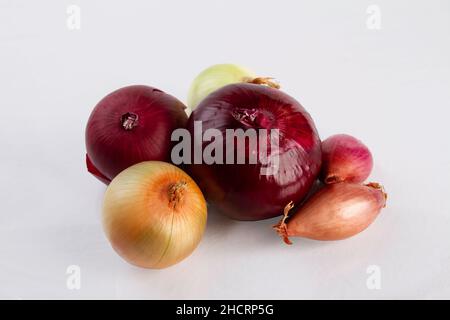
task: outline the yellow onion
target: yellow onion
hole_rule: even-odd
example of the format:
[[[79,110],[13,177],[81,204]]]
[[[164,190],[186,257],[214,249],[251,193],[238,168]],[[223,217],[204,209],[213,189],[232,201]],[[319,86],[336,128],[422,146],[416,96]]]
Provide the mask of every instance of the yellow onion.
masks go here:
[[[347,238],[357,234],[367,228],[375,219],[383,207],[385,207],[387,196],[382,186],[377,183],[371,183],[364,185],[349,183],[335,183],[337,184],[326,185],[309,199],[292,215],[288,216],[289,212],[293,207],[293,202],[289,203],[285,208],[284,217],[274,228],[287,244],[291,244],[289,237],[294,236],[303,237],[318,240],[338,240]]]
[[[130,263],[141,267],[158,269],[167,267],[176,263],[187,257],[196,248],[202,237],[205,228],[207,217],[206,201],[196,183],[183,171],[177,167],[164,162],[154,161],[147,161],[131,166],[123,171],[113,179],[105,194],[103,209],[103,224],[106,235],[112,246],[120,256]]]
[[[230,84],[246,82],[267,85],[273,87],[279,88],[278,84],[268,77],[256,77],[254,73],[246,68],[235,64],[218,64],[209,67],[201,72],[194,80],[191,85],[188,96],[188,105],[193,111],[201,101],[212,92],[218,89]]]

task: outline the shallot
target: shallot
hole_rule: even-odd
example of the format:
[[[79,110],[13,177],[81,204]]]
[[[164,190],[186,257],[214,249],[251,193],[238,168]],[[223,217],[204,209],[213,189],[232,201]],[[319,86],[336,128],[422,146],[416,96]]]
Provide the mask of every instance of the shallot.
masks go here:
[[[322,142],[322,161],[321,180],[327,184],[339,182],[347,182],[360,183],[366,180],[368,176],[369,176],[373,166],[373,161],[371,153],[367,147],[359,140],[349,135],[343,134],[338,134],[330,137]]]
[[[284,217],[274,228],[287,244],[292,244],[288,237],[303,237],[318,240],[338,240],[347,238],[357,234],[367,228],[376,218],[386,203],[387,196],[382,186],[377,183],[371,183],[364,185],[349,183],[337,183],[325,186],[315,194],[302,206],[293,214],[289,216],[289,212],[293,207],[293,202],[291,202],[284,208]]]

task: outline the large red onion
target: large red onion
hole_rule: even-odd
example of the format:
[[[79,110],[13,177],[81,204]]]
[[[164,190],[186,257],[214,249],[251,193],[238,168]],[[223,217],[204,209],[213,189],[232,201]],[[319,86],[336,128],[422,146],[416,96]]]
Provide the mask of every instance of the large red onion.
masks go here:
[[[158,89],[142,85],[134,85],[119,89],[109,94],[98,103],[91,114],[86,127],[86,142],[87,154],[86,158],[88,171],[107,184],[119,173],[130,166],[143,161],[151,160],[170,161],[170,155],[172,147],[171,136],[173,130],[185,126],[187,121],[187,116],[184,110],[186,108],[182,102]]]
[[[280,215],[285,205],[291,200],[297,202],[305,197],[318,175],[321,164],[321,143],[314,124],[310,116],[296,100],[280,90],[261,85],[240,83],[228,85],[212,93],[204,99],[192,113],[188,123],[188,129],[194,138],[194,121],[202,121],[203,133],[208,129],[218,129],[222,134],[224,147],[226,143],[226,129],[279,129],[279,170],[269,175],[261,174],[262,163],[249,164],[247,152],[245,164],[191,164],[188,169],[205,194],[211,205],[230,217],[241,220],[258,220]],[[268,157],[274,156],[277,151],[268,145]],[[203,150],[211,142],[202,142]],[[259,144],[257,150],[249,150],[260,154]],[[244,145],[248,152],[249,145]],[[238,150],[233,150],[235,157]]]

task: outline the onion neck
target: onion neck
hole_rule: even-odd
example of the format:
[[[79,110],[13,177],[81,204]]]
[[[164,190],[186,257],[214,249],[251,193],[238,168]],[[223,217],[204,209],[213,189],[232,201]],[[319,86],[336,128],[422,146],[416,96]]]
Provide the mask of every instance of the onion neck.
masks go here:
[[[253,108],[254,109],[238,108],[234,108],[230,114],[239,122],[247,127],[264,129],[268,129],[272,128],[275,122],[275,116],[270,112],[265,110]]]
[[[169,206],[171,208],[175,210],[179,207],[184,196],[185,191],[187,184],[188,183],[184,181],[180,181],[171,185],[170,186],[168,190]]]
[[[139,118],[137,114],[129,112],[127,112],[121,116],[121,123],[122,127],[126,130],[131,130],[137,126],[138,124],[138,118]]]
[[[245,79],[245,81],[244,82],[261,85],[265,85],[272,88],[279,89],[280,89],[280,84],[273,79],[275,78],[269,77],[257,77],[255,78]]]
[[[384,199],[384,202],[383,207],[386,207],[386,203],[388,196],[383,186],[380,184],[376,182],[370,182],[366,184],[365,185],[365,186],[378,190],[381,192]]]

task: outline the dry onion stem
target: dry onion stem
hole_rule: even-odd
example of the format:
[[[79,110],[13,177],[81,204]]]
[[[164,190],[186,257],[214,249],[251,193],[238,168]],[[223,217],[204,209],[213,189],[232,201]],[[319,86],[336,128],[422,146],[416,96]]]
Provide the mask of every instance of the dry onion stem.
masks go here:
[[[254,78],[246,78],[244,82],[250,83],[254,84],[265,85],[272,88],[279,89],[280,89],[280,85],[274,78],[270,77],[258,77]]]

